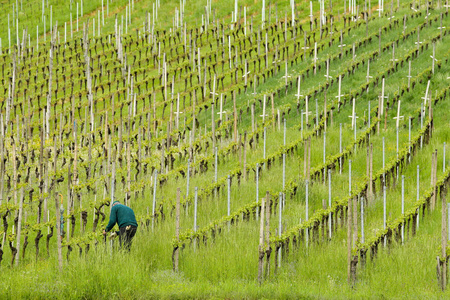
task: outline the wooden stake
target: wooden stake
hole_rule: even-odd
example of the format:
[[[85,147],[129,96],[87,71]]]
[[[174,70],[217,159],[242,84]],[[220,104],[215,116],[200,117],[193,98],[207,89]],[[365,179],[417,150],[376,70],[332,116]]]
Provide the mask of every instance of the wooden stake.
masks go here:
[[[237,91],[233,90],[233,105],[234,123],[234,141],[236,144],[237,140],[237,119],[236,102],[236,92]]]
[[[442,226],[441,235],[441,252],[442,258],[444,262],[442,265],[441,274],[441,287],[443,291],[445,290],[447,282],[447,229],[448,231],[447,224],[447,203],[446,199],[447,187],[443,186],[441,189],[442,216],[441,223],[442,221],[441,228]]]
[[[16,254],[15,265],[18,266],[19,264],[20,252],[21,238],[23,211],[24,193],[23,189],[24,189],[22,184],[21,191],[21,193],[19,205],[18,216],[17,230],[16,241],[16,247],[17,251]],[[12,158],[15,159],[15,158],[16,157]]]
[[[59,270],[61,273],[62,269],[63,260],[62,255],[62,239],[61,220],[60,209],[56,193],[56,188],[53,188],[53,196],[55,200],[56,217],[57,237],[58,262],[59,266]],[[56,175],[57,163],[56,164],[57,157],[57,153],[58,152],[54,151],[55,154],[54,159],[54,173],[53,177],[54,181],[56,179]],[[60,193],[61,199],[61,203],[62,201],[62,195]]]
[[[265,210],[266,214],[265,219],[265,237],[266,267],[266,272],[265,277],[269,279],[270,273],[270,266],[269,259],[271,250],[270,247],[270,214],[271,210],[270,199],[270,195],[268,191],[267,190],[265,199],[266,203],[266,206]]]
[[[259,249],[259,256],[258,277],[258,281],[260,285],[262,284],[263,276],[263,263],[265,254],[264,239],[264,232],[265,212],[265,199],[263,198],[261,202],[261,209],[260,224],[260,228]]]
[[[308,153],[307,170],[307,177],[306,177],[309,182],[310,178],[310,173],[311,157],[311,135],[308,139]]]
[[[352,284],[351,268],[352,254],[352,206],[353,202],[351,197],[350,196],[348,200],[347,215],[347,252],[348,274],[348,284]],[[349,193],[351,196],[351,180],[349,183]],[[351,174],[351,161],[349,161],[349,168],[350,166],[349,174]],[[349,175],[350,177],[351,179],[351,175]]]
[[[373,174],[373,145],[372,143],[370,144],[369,155],[370,164],[369,171],[369,200],[372,200],[373,198],[373,186],[372,182]]]
[[[433,187],[433,192],[431,198],[431,208],[432,212],[435,208],[436,200],[436,190],[434,187],[435,184],[434,179],[435,170],[434,172],[435,167],[436,153],[437,152],[433,152],[432,155],[431,169],[430,178],[431,182],[430,183],[431,187]]]
[[[179,237],[180,231],[180,188],[177,188],[177,193],[176,212],[176,237],[178,243],[180,241]],[[175,250],[174,252],[173,267],[174,272],[178,272],[179,252],[179,245]]]
[[[243,166],[243,175],[245,181],[247,179],[246,162],[246,151],[247,137],[247,133],[245,130],[244,136],[243,151],[244,155]]]

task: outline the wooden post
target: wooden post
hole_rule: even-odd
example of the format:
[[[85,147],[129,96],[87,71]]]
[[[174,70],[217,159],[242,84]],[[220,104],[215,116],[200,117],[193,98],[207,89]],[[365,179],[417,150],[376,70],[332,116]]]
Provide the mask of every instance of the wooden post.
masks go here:
[[[19,264],[20,252],[21,238],[23,211],[24,194],[23,193],[23,185],[21,188],[21,194],[19,204],[18,219],[17,228],[16,243],[16,247],[17,251],[16,254],[15,265],[18,266]],[[12,158],[15,159],[15,157]]]
[[[153,197],[152,214],[152,232],[154,228],[155,215],[156,205],[156,200],[157,182],[157,177],[158,173],[157,169],[155,169],[154,174],[154,180],[153,193]]]
[[[60,209],[56,193],[56,188],[53,188],[53,196],[55,200],[56,217],[57,237],[57,244],[58,258],[59,270],[61,273],[62,269],[62,265],[63,261],[62,254],[62,239],[61,220]],[[57,153],[58,152],[54,151],[55,155],[54,156],[54,171],[53,180],[56,180],[57,161]],[[61,197],[61,202],[62,200],[62,195]]]
[[[331,169],[328,169],[328,196],[329,194],[328,201],[328,208],[331,208],[332,206],[332,195],[331,190],[332,192],[331,185]],[[330,210],[328,218],[329,232],[329,238],[331,241],[332,233],[332,213]]]
[[[83,29],[83,40],[84,54],[86,70],[86,76],[87,84],[88,96],[90,113],[91,133],[93,130],[94,122],[93,101],[92,85],[91,78],[90,59],[88,50],[89,46],[88,31],[86,28],[89,28],[89,22],[88,20],[87,24],[88,25],[84,24]]]
[[[14,190],[13,195],[14,201],[14,205],[17,205],[17,160],[15,159],[16,157],[16,140],[15,142],[13,138],[12,143],[12,150],[13,174],[13,188]]]
[[[353,207],[353,212],[352,223],[353,221],[352,227],[353,225],[352,234],[353,234],[352,243],[352,244],[354,248],[357,244],[358,236],[358,212],[357,197],[359,196],[354,196],[356,197],[352,197]],[[360,199],[361,202],[364,200]]]
[[[269,95],[271,96],[271,100],[272,112],[272,116],[273,128],[275,128],[275,115],[274,98],[274,94]],[[280,122],[279,113],[279,109],[278,112],[278,122]]]
[[[441,287],[443,291],[445,290],[447,282],[447,229],[448,231],[447,224],[447,203],[446,198],[447,188],[445,185],[441,187],[441,194],[442,212],[442,216],[441,223],[442,221],[441,242],[441,252],[442,258],[441,279]]]
[[[244,155],[243,162],[243,175],[245,181],[247,179],[246,162],[246,151],[247,137],[247,133],[245,130],[244,135],[243,152],[243,157]]]
[[[433,175],[432,173],[433,179],[433,194],[435,195],[434,197],[434,201],[436,204],[436,200],[437,196],[436,195],[438,191],[437,184],[437,167],[438,153],[436,148],[435,151],[435,157],[434,162]]]
[[[308,149],[307,151],[308,144],[308,140],[305,140],[304,143],[304,178],[307,179],[307,157]]]
[[[195,141],[196,125],[196,93],[194,88],[193,95],[193,105],[192,116],[193,120],[192,129],[192,141]],[[155,100],[154,102],[156,102]],[[154,117],[155,119],[155,116]]]
[[[309,182],[310,178],[310,171],[311,155],[311,135],[308,139],[308,152],[307,156],[308,154],[307,167],[307,175],[306,177]]]
[[[46,138],[48,139],[50,131],[49,118],[50,120],[51,110],[52,86],[52,82],[53,62],[54,48],[55,40],[54,42],[55,37],[56,36],[52,35],[51,40],[49,55],[49,72],[48,87],[47,102],[45,120],[46,120],[45,124],[46,130]]]
[[[267,191],[265,200],[266,202],[266,206],[265,213],[266,211],[265,222],[265,237],[266,267],[266,272],[265,277],[269,279],[270,273],[270,264],[269,262],[271,250],[270,243],[270,211],[271,213],[270,196],[269,191]]]
[[[131,201],[131,149],[130,136],[128,136],[127,149],[127,189],[125,201],[125,205],[129,206]],[[129,123],[129,127],[130,129],[130,125]],[[160,169],[163,170],[163,168]]]
[[[308,221],[309,219],[309,180],[305,180],[305,220]],[[308,248],[309,244],[309,228],[306,228],[305,231],[305,238],[306,248]]]
[[[255,110],[255,105],[253,102],[251,105],[251,116],[252,132],[256,131],[255,130],[255,120],[254,116]]]
[[[263,276],[263,265],[265,253],[264,240],[264,231],[265,211],[265,200],[263,197],[261,204],[260,228],[259,249],[259,255],[258,276],[258,281],[260,285],[262,284]]]
[[[233,90],[233,106],[234,124],[234,141],[236,144],[237,140],[237,119],[236,102],[236,92],[237,91]]]
[[[216,139],[215,126],[215,122],[214,109],[216,104],[215,101],[215,95],[216,94],[212,93],[213,95],[211,105],[211,131],[212,135],[213,149],[215,148],[216,144]],[[215,82],[214,85],[215,87]],[[213,90],[214,92],[214,89]]]
[[[366,151],[367,149],[366,158],[366,176],[368,179],[368,187],[371,185],[370,172],[370,145],[368,142],[367,144]],[[369,193],[368,189],[367,192],[367,199],[369,199]]]
[[[430,182],[431,180],[430,184],[433,189],[433,192],[431,198],[431,208],[432,212],[435,208],[436,200],[436,193],[434,177],[435,171],[435,161],[437,157],[436,156],[436,152],[433,152],[432,155],[431,169]]]
[[[180,240],[180,238],[179,240],[180,228],[180,188],[177,188],[176,217],[176,237],[178,244]],[[174,272],[178,272],[179,252],[179,244],[174,251],[173,268]]]
[[[348,282],[351,286],[353,284],[351,270],[352,254],[352,208],[353,202],[351,196],[351,159],[349,162],[349,194],[347,212],[347,252],[348,274]]]
[[[372,182],[373,174],[373,145],[372,143],[370,144],[369,155],[370,164],[369,169],[369,200],[370,202],[373,198],[373,186]]]
[[[324,132],[328,131],[327,130],[327,105],[326,90],[324,92]]]

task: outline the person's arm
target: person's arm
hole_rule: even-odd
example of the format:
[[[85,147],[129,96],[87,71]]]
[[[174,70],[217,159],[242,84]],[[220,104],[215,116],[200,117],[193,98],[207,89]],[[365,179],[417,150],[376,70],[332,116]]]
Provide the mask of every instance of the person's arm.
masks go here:
[[[116,214],[117,208],[115,207],[113,207],[111,211],[110,216],[109,222],[105,230],[107,232],[111,230],[114,226],[117,221],[117,212]]]

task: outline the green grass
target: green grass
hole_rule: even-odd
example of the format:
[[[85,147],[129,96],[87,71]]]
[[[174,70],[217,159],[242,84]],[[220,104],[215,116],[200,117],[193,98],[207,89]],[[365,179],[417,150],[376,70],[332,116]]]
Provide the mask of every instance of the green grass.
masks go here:
[[[256,87],[257,96],[252,95],[253,86],[236,97],[238,111],[243,110],[237,129],[241,135],[246,131],[253,140],[253,148],[247,143],[247,167],[263,162],[263,126],[267,126],[266,156],[275,159],[261,168],[257,196],[254,170],[249,170],[247,180],[238,181],[236,171],[243,168],[243,153],[234,150],[232,136],[217,141],[218,151],[232,150],[227,154],[219,152],[218,175],[221,190],[216,197],[209,195],[214,178],[214,157],[211,138],[211,110],[203,108],[197,115],[199,126],[195,142],[200,148],[194,155],[195,172],[190,176],[189,195],[198,187],[199,193],[197,227],[206,231],[207,240],[187,241],[180,253],[179,273],[172,272],[172,254],[175,235],[175,216],[176,190],[180,187],[182,196],[181,233],[188,236],[194,229],[194,203],[186,195],[187,178],[170,169],[165,183],[157,187],[155,221],[152,227],[153,180],[151,168],[160,168],[162,151],[158,147],[165,137],[170,104],[166,109],[164,118],[161,90],[156,90],[156,119],[161,123],[158,134],[151,129],[152,141],[142,138],[142,162],[148,163],[146,174],[140,173],[135,181],[138,144],[135,137],[140,131],[148,135],[146,113],[153,113],[153,109],[143,105],[153,91],[144,87],[137,108],[138,116],[133,130],[123,132],[123,144],[131,137],[131,205],[141,223],[130,253],[123,253],[103,242],[100,232],[108,220],[101,222],[93,234],[93,211],[102,202],[109,202],[110,170],[104,171],[108,157],[104,155],[108,148],[104,134],[104,114],[108,115],[109,124],[119,125],[120,104],[124,106],[123,123],[129,120],[126,100],[115,98],[115,112],[108,100],[117,90],[116,83],[105,74],[94,84],[113,82],[113,91],[98,92],[94,97],[97,102],[95,139],[93,146],[93,162],[89,164],[87,137],[91,130],[81,129],[87,107],[85,88],[78,83],[85,78],[82,49],[66,50],[67,60],[58,66],[60,74],[74,70],[74,77],[63,83],[59,74],[56,112],[65,118],[62,145],[59,141],[60,123],[51,118],[51,133],[57,136],[56,145],[62,149],[57,165],[57,174],[64,177],[64,183],[56,185],[54,194],[46,194],[51,222],[38,224],[36,216],[39,193],[38,178],[40,141],[37,128],[42,122],[35,96],[41,95],[40,108],[45,106],[46,88],[41,92],[30,88],[32,107],[26,106],[24,81],[37,74],[37,87],[46,82],[48,39],[40,45],[41,54],[19,62],[22,83],[18,85],[17,103],[22,103],[33,131],[30,142],[25,143],[23,119],[16,123],[17,110],[13,114],[13,128],[6,136],[6,174],[12,175],[12,136],[18,144],[21,177],[17,193],[19,201],[24,187],[26,219],[22,231],[22,245],[27,234],[29,244],[19,266],[10,267],[11,253],[8,243],[3,244],[0,281],[0,298],[110,298],[125,299],[170,298],[302,298],[311,299],[447,298],[448,291],[440,292],[435,273],[440,237],[440,205],[420,219],[420,229],[415,237],[407,236],[404,245],[394,242],[387,250],[380,246],[378,256],[363,268],[358,264],[356,285],[352,288],[347,282],[347,228],[338,227],[330,240],[305,243],[302,239],[297,249],[290,245],[289,254],[283,256],[280,269],[274,270],[276,252],[271,253],[270,274],[260,286],[257,279],[258,264],[259,220],[253,217],[223,226],[213,239],[207,226],[227,217],[226,177],[232,174],[231,197],[231,214],[259,200],[269,191],[273,194],[283,191],[282,178],[283,129],[273,118],[270,100],[266,108],[270,116],[265,124],[256,116],[258,140],[252,130],[250,104],[255,103],[255,116],[262,115],[262,94],[284,87],[284,64]],[[365,24],[355,25],[350,34],[344,36],[344,58],[330,62],[330,74],[335,77],[356,62],[353,73],[345,73],[341,93],[354,94],[366,81],[368,57],[376,56],[370,62],[370,75],[379,80],[377,85],[371,83],[368,91],[356,98],[357,129],[358,140],[368,127],[368,100],[371,105],[372,125],[375,120],[382,77],[386,78],[387,129],[381,119],[381,132],[369,136],[374,150],[374,174],[382,170],[381,143],[385,137],[386,164],[396,160],[396,134],[394,117],[397,113],[397,94],[407,81],[408,62],[391,71],[392,47],[378,54],[378,29],[387,24],[388,15],[369,21],[369,34],[374,36],[352,56],[351,45],[366,37]],[[279,109],[286,119],[286,145],[296,142],[297,146],[286,158],[286,183],[299,186],[295,195],[287,194],[282,223],[284,233],[305,222],[304,137],[311,135],[311,169],[318,168],[323,162],[323,137],[314,123],[317,102],[321,122],[325,95],[322,91],[311,96],[309,108],[312,112],[309,128],[304,122],[301,133],[301,118],[297,109],[297,82],[293,78],[308,71],[310,75],[302,80],[302,94],[311,93],[326,82],[323,60],[341,53],[336,40],[330,48],[327,38],[319,42],[320,69],[312,76],[312,59],[310,55],[289,64],[288,71],[293,82],[288,91],[274,94],[274,110]],[[436,42],[436,53],[440,61],[433,76],[430,71],[431,39],[439,34],[434,23],[421,29],[421,40],[427,46],[412,58],[411,76],[416,86],[400,96],[402,121],[399,130],[399,150],[408,147],[408,117],[412,117],[412,137],[420,131],[419,109],[429,78],[432,97],[448,88],[449,67],[447,62],[449,39],[447,35]],[[354,136],[348,116],[352,113],[351,98],[346,96],[344,105],[337,109],[338,86],[335,81],[327,90],[327,110],[333,109],[333,122],[328,118],[326,134],[326,160],[339,154],[339,125],[342,124],[342,147],[350,150],[340,174],[338,166],[332,173],[332,197],[333,207],[348,197],[348,160],[352,160],[352,191],[366,182],[366,144],[353,148]],[[438,149],[438,179],[442,172],[442,149],[450,134],[447,128],[448,101],[444,98],[434,106],[434,131],[430,143],[419,149],[399,175],[406,175],[405,211],[416,203],[416,166],[420,165],[420,196],[430,189],[431,151]],[[132,31],[140,30],[153,3],[137,0],[124,42],[127,47],[128,61],[138,72],[135,78],[137,85],[158,75],[157,64],[145,61],[147,44]],[[58,271],[55,231],[50,241],[50,257],[46,255],[45,236],[47,226],[55,224],[55,195],[64,194],[66,230],[70,215],[76,218],[74,238],[63,240],[71,243],[72,251],[67,261],[67,245],[63,247],[63,271]],[[68,196],[67,173],[72,166],[71,98],[62,95],[61,88],[71,89],[71,81],[75,83],[74,92],[85,93],[75,100],[81,109],[74,114],[78,124],[79,185],[75,186],[82,200],[74,199],[74,211],[67,212]],[[365,210],[365,236],[367,241],[383,228],[383,198],[377,180],[375,198]],[[381,47],[401,39],[395,50],[397,59],[402,60],[415,48],[416,32],[404,39],[401,21],[381,35]],[[93,74],[100,75],[103,71],[98,66],[110,62],[105,69],[114,72],[113,66],[120,66],[112,43],[102,50],[102,40],[91,41]],[[323,198],[328,205],[328,185],[317,179],[309,185],[309,217],[322,213]],[[387,189],[387,224],[401,217],[401,189],[399,184]],[[174,169],[186,167],[188,156],[182,149],[189,148],[189,139],[182,119],[180,144],[164,151],[174,155]],[[13,205],[14,185],[12,180],[0,209],[2,215],[9,209],[7,239],[16,244],[16,236],[11,232],[18,206]],[[123,162],[116,164],[116,199],[123,200],[128,192],[126,152],[125,147],[120,154]],[[102,31],[103,43],[114,29],[114,12],[121,19],[128,1],[114,1]],[[156,29],[169,29],[177,1],[162,1]],[[21,22],[34,28],[40,17],[39,1],[33,1],[24,6]],[[188,28],[200,26],[204,3],[186,3]],[[220,22],[230,22],[234,1],[214,2]],[[50,2],[60,24],[69,19],[69,13],[63,2]],[[243,2],[239,5],[248,5],[247,16],[254,15],[256,29],[260,24],[261,3]],[[222,45],[208,46],[209,37],[202,35],[201,54],[217,52],[220,59]],[[170,48],[184,49],[181,39],[176,46],[164,45],[168,61],[175,67],[180,64]],[[233,106],[227,89],[239,87],[227,77],[224,84],[228,94],[224,107],[230,119]],[[270,218],[270,238],[278,236],[278,206]],[[426,22],[423,15],[408,19],[406,33]],[[40,241],[40,257],[35,261],[34,239],[38,228],[43,230],[44,236]],[[94,17],[101,1],[85,2],[85,14]],[[11,70],[11,56],[2,56],[6,71],[1,78],[7,85]],[[406,2],[394,15],[396,19],[413,14]],[[83,209],[88,212],[86,232],[80,230],[80,213]],[[289,1],[278,2],[278,17],[289,12]],[[302,1],[296,4],[302,18],[307,15],[309,3]],[[192,121],[192,104],[188,99],[185,110],[188,126]],[[176,82],[175,92],[184,93],[184,73]],[[209,168],[201,173],[196,163],[206,156]],[[89,182],[83,168],[93,166],[94,178]],[[117,146],[118,131],[112,134],[112,150]],[[217,131],[234,131],[231,122]],[[28,197],[29,187],[35,188],[31,204]],[[54,146],[51,137],[45,143],[46,150]],[[219,68],[218,75],[230,72],[226,61],[224,71]],[[336,4],[332,12],[342,11],[342,4]],[[210,97],[204,102],[198,100],[197,106],[210,104]],[[430,10],[432,19],[443,10]],[[159,40],[166,41],[172,34],[167,32]],[[140,53],[139,64],[135,64],[133,56]],[[22,180],[30,172],[29,186]],[[298,110],[306,109],[301,97]],[[333,25],[342,30],[342,20]],[[7,87],[0,98],[7,99]],[[0,36],[5,47],[5,31]],[[271,51],[269,66],[275,60]],[[84,186],[90,182],[94,192]],[[303,27],[309,30],[308,17]],[[3,3],[10,10],[13,3]],[[226,34],[236,32],[227,27]],[[102,209],[108,218],[108,207]],[[53,175],[50,163],[50,183]],[[86,253],[86,243],[91,249]]]

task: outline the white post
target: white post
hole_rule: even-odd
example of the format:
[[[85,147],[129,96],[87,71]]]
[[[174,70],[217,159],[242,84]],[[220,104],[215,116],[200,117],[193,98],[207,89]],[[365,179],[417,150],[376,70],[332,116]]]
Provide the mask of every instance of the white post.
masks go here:
[[[195,187],[194,204],[194,227],[193,229],[195,233],[197,230],[197,211],[198,195],[198,187]]]
[[[262,25],[261,23],[262,28],[264,27],[265,19],[265,0],[263,0],[262,3]]]
[[[383,76],[382,83],[382,88],[381,103],[381,115],[385,114],[384,113],[384,102],[385,86],[385,79]]]
[[[331,184],[331,169],[328,169],[328,207],[331,208],[332,204]],[[330,211],[329,216],[329,223],[328,221],[329,229],[329,237],[331,240],[332,234],[332,214]]]
[[[263,102],[263,114],[259,116],[263,117],[262,118],[263,126],[265,122],[266,110],[266,96],[264,93]]]
[[[292,23],[292,27],[296,26],[295,25],[295,1],[293,0],[291,2],[291,9]]]
[[[326,132],[324,132],[323,135],[323,162],[325,166],[326,158]],[[326,170],[324,166],[324,185],[325,183],[325,177],[326,173],[325,175]]]
[[[356,129],[356,118],[360,118],[356,116],[355,107],[356,103],[355,105],[355,98],[353,98],[353,102],[352,115],[348,117],[352,119],[351,128],[353,129],[351,130]],[[356,133],[356,130],[355,131]]]
[[[395,119],[396,119],[396,126],[398,129],[399,125],[399,121],[403,119],[404,117],[405,116],[400,116],[400,110],[401,100],[398,101],[397,117],[392,118]]]
[[[352,160],[349,160],[349,196],[351,196],[352,190],[352,179],[351,181],[352,177]],[[351,213],[350,211],[348,212]],[[350,210],[350,208],[348,209]]]
[[[339,75],[338,86],[338,95],[335,97],[338,98],[338,107],[340,106],[341,100],[341,96],[345,96],[343,95],[341,95],[341,83],[342,79],[341,75]]]
[[[408,142],[409,147],[408,148],[408,153],[412,152],[411,151],[411,125],[412,121],[410,116],[409,119],[409,127]],[[409,159],[411,158],[410,156]]]
[[[244,6],[244,35],[246,36],[247,29],[246,14],[246,6]]]
[[[263,136],[264,134],[263,150],[263,159],[267,158],[266,157],[266,127],[264,127],[264,131]]]
[[[238,10],[238,0],[235,0],[234,9],[235,7],[234,14],[234,22],[237,22]]]
[[[155,168],[154,176],[154,180],[153,195],[152,215],[152,231],[154,228],[154,221],[156,205],[156,199],[157,181],[157,176],[158,172]]]
[[[383,184],[383,228],[385,231],[386,227],[386,186],[387,185]],[[386,247],[386,235],[384,238],[384,247]]]
[[[448,214],[447,218],[448,222],[448,228],[450,228],[450,203],[447,203],[447,210]],[[450,240],[450,229],[448,232],[448,240]]]
[[[360,198],[361,210],[361,243],[364,244],[365,242],[364,225],[364,201],[363,197]]]
[[[444,142],[443,145],[443,172],[445,172],[446,160],[446,142]],[[449,228],[450,230],[450,227]]]
[[[425,110],[427,106],[428,94],[429,92],[430,80],[428,80],[425,96],[426,97],[421,98],[424,99],[423,114],[425,114]],[[422,116],[422,113],[421,114]]]
[[[308,187],[309,183],[307,179],[305,182],[305,192],[306,214],[305,220],[308,221],[309,217],[309,192]],[[308,248],[309,238],[309,231],[310,230],[306,229],[306,245]]]
[[[308,102],[308,96],[306,96],[305,101],[305,109],[306,123],[307,127],[309,123],[308,119],[310,118],[308,118],[309,114],[311,114],[310,110],[309,112],[308,104],[309,100]]]
[[[411,60],[409,60],[409,69],[407,79],[408,77],[408,91],[409,91],[411,83],[411,77],[412,79],[411,72]]]
[[[255,177],[256,185],[256,203],[259,203],[259,163],[257,163],[256,166],[256,179]],[[258,221],[259,211],[259,206],[257,206],[256,209],[256,218]]]
[[[285,181],[286,173],[285,175],[286,169],[286,153],[283,153],[283,179],[282,183],[283,191],[284,193],[285,185]],[[284,117],[284,134],[283,145],[286,146],[286,120]]]
[[[402,175],[402,179],[401,194],[402,192],[401,201],[401,212],[403,216],[404,214],[404,181],[405,177],[406,176]],[[402,224],[401,233],[402,241],[402,245],[404,242],[404,222]]]
[[[282,231],[282,207],[281,203],[283,198],[283,195],[280,191],[279,196],[279,222],[278,235],[281,239]],[[281,248],[279,248],[278,255],[278,266],[281,266]]]
[[[67,36],[67,22],[64,22],[64,43],[66,46]]]
[[[420,195],[419,196],[420,189],[420,169],[418,164],[417,166],[417,180],[416,195],[416,199],[418,202]],[[419,227],[420,209],[421,208],[418,208],[417,222],[416,226],[418,230]]]
[[[298,76],[298,87],[297,94],[295,95],[297,98],[297,102],[298,102],[300,97],[304,97],[303,96],[300,91],[301,85],[301,76]]]
[[[315,42],[314,47],[314,59],[313,57],[314,65],[314,74],[316,74],[317,64],[318,59],[317,56],[317,42]]]
[[[51,36],[53,34],[52,17],[52,5],[50,5],[50,32]]]
[[[301,137],[303,140],[303,115],[304,113],[302,108],[301,113]]]
[[[435,44],[433,41],[433,55],[429,57],[433,58],[432,59],[432,74],[434,74],[435,65],[435,61],[437,61],[435,54],[436,46],[435,48]]]
[[[230,206],[231,190],[231,178],[229,174],[227,177],[228,194],[227,197],[227,216],[230,216]]]
[[[217,179],[218,174],[217,176],[218,162],[218,149],[219,148],[215,147],[215,183],[217,183],[217,182],[218,177]]]
[[[342,154],[342,123],[340,123],[339,134],[339,150],[340,152],[338,153]],[[342,158],[340,155],[339,160],[339,166],[340,174],[342,174]]]
[[[318,126],[319,122],[319,111],[318,104],[318,100],[316,97],[315,101],[316,99],[315,104],[316,102],[316,126]]]
[[[396,127],[396,156],[398,160],[399,154],[399,129],[400,128]]]
[[[188,198],[189,194],[189,189],[190,183],[189,185],[190,177],[190,159],[188,159],[187,170],[187,177],[186,194],[186,199]],[[187,207],[187,203],[186,201],[186,205]],[[187,213],[187,209],[186,207],[186,211]]]

